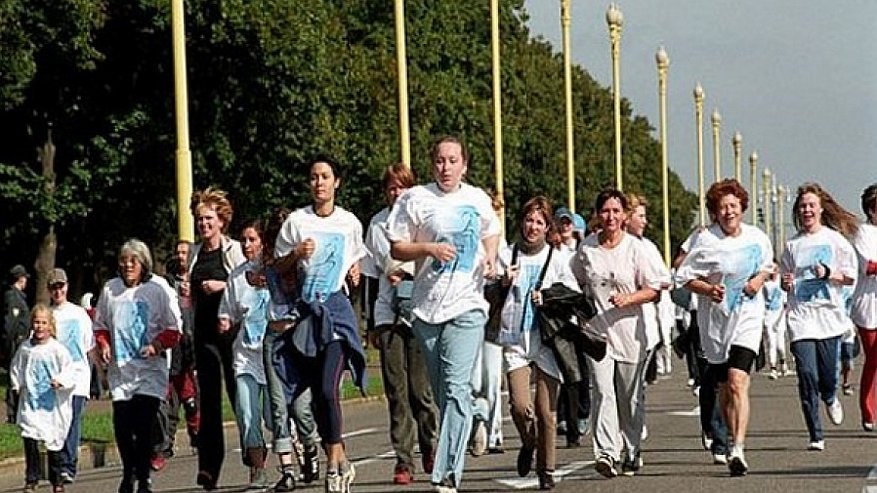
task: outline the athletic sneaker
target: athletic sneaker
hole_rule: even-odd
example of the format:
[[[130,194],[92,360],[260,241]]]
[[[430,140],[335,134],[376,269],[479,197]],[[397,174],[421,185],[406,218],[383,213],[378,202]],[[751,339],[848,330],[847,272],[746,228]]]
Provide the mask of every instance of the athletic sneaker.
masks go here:
[[[835,425],[841,425],[844,418],[844,414],[842,405],[839,399],[835,397],[834,401],[830,404],[826,404],[826,411],[828,415],[831,422]]]
[[[480,420],[476,420],[475,427],[472,435],[470,451],[472,456],[477,457],[482,455],[486,452],[487,446],[487,431],[484,422]]]
[[[728,460],[728,466],[731,476],[734,477],[745,476],[748,471],[748,465],[745,460],[743,453],[742,452],[735,452]]]
[[[728,459],[727,454],[723,453],[712,453],[713,460],[713,464],[718,465],[727,465],[728,463]]]
[[[311,445],[310,448],[305,448],[300,456],[300,478],[302,483],[308,484],[318,479],[320,475],[318,455],[318,450],[316,445]]]
[[[622,464],[622,475],[632,477],[639,471],[642,466],[642,458],[638,452],[634,458],[626,458]]]
[[[397,463],[394,469],[393,480],[393,484],[403,485],[407,485],[413,483],[413,475],[410,466],[404,463]]]
[[[708,451],[712,449],[713,439],[713,438],[708,435],[704,432],[702,432],[701,435],[701,439],[703,448]]]
[[[843,388],[843,394],[846,395],[853,395],[854,392],[851,384],[844,384],[842,388]]]
[[[771,380],[776,380],[779,378],[779,374],[776,368],[771,368],[770,372],[769,377]]]
[[[872,422],[863,422],[862,424],[863,430],[869,432],[873,432],[875,428],[875,424]]]
[[[825,448],[825,444],[824,440],[818,440],[816,441],[811,441],[808,445],[807,450],[812,451],[823,451]]]
[[[280,468],[281,476],[277,483],[274,486],[273,491],[280,493],[285,493],[294,491],[296,488],[296,480],[294,471],[292,465]]]
[[[617,477],[618,473],[615,466],[616,462],[615,459],[608,455],[601,455],[595,463],[594,467],[596,471],[603,476],[607,478],[612,478]]]
[[[334,469],[326,471],[325,486],[325,493],[350,493],[350,486],[355,478],[355,469],[353,464],[347,463],[345,468],[344,466],[339,470]]]

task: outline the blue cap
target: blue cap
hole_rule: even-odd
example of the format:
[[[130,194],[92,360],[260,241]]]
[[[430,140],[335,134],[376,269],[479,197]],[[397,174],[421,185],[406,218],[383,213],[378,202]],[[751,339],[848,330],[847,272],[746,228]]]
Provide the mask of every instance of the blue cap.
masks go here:
[[[575,230],[579,230],[583,232],[587,231],[586,223],[583,217],[580,214],[576,213],[573,216],[573,224]]]
[[[561,207],[556,210],[554,215],[555,219],[559,219],[566,218],[573,220],[573,213],[569,209],[565,207]]]

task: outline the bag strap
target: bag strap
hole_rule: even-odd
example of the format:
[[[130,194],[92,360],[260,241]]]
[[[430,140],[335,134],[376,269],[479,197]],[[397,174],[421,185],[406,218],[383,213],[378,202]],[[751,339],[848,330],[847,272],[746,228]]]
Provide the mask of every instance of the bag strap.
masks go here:
[[[537,282],[534,288],[535,292],[541,290],[542,285],[549,265],[551,261],[554,248],[549,245],[549,249],[547,257],[545,262],[542,268]]]

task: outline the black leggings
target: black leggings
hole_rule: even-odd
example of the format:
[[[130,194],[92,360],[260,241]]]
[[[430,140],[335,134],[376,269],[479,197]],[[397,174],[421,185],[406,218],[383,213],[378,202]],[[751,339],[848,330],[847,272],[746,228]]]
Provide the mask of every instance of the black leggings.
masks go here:
[[[345,342],[338,340],[328,343],[323,350],[315,357],[307,357],[295,350],[292,351],[294,363],[298,370],[305,386],[311,388],[313,398],[314,414],[318,430],[324,444],[335,444],[342,443],[343,419],[340,398],[340,382],[342,374],[346,367],[347,358],[346,351],[347,346]]]
[[[29,484],[36,483],[39,481],[41,473],[41,460],[38,440],[23,437],[26,468],[26,473],[25,482]],[[52,485],[61,485],[62,481],[60,476],[61,470],[61,451],[51,451],[47,451],[48,463],[48,478]]]
[[[128,401],[113,401],[113,423],[116,442],[123,467],[123,478],[129,480],[134,477],[141,482],[148,480],[150,475],[150,463],[153,447],[153,437],[152,432],[161,400],[157,397],[137,394]]]

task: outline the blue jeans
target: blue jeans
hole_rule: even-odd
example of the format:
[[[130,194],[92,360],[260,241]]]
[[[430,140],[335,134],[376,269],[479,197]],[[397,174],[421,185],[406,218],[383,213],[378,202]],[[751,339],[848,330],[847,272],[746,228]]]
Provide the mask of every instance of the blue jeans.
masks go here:
[[[839,352],[841,336],[820,340],[808,339],[791,342],[791,351],[795,358],[799,393],[803,413],[811,441],[823,440],[824,438],[819,411],[819,399],[828,404],[833,403],[836,397],[839,375]]]
[[[285,392],[281,382],[272,363],[273,349],[273,343],[277,336],[275,332],[267,330],[263,343],[263,358],[270,401],[271,421],[271,427],[273,439],[273,449],[277,454],[291,453],[293,449],[293,442],[289,422],[289,411],[292,411],[292,419],[295,424],[299,440],[308,448],[312,447],[316,442],[317,437],[316,426],[311,407],[311,391],[307,390],[297,397],[290,408],[287,408]]]
[[[729,453],[728,440],[728,429],[722,414],[717,391],[718,384],[716,375],[717,367],[708,363],[705,358],[697,358],[700,381],[699,399],[701,428],[704,434],[713,440],[711,449],[711,453],[723,455]]]
[[[471,310],[443,323],[431,324],[416,319],[412,330],[422,346],[434,396],[440,413],[440,429],[434,467],[431,482],[438,485],[448,479],[454,487],[459,487],[464,466],[465,456],[473,418],[471,376],[475,361],[484,338],[484,326],[487,317],[481,310]]]
[[[271,415],[269,398],[266,385],[259,384],[251,374],[242,374],[236,376],[237,391],[235,395],[235,413],[240,434],[241,447],[245,449],[256,448],[265,449],[265,443],[262,431],[262,423],[263,419],[271,429]]]
[[[61,455],[61,472],[65,472],[72,477],[76,476],[77,470],[79,449],[81,434],[81,424],[83,411],[87,400],[85,396],[74,395],[72,401],[72,417],[67,437]]]

